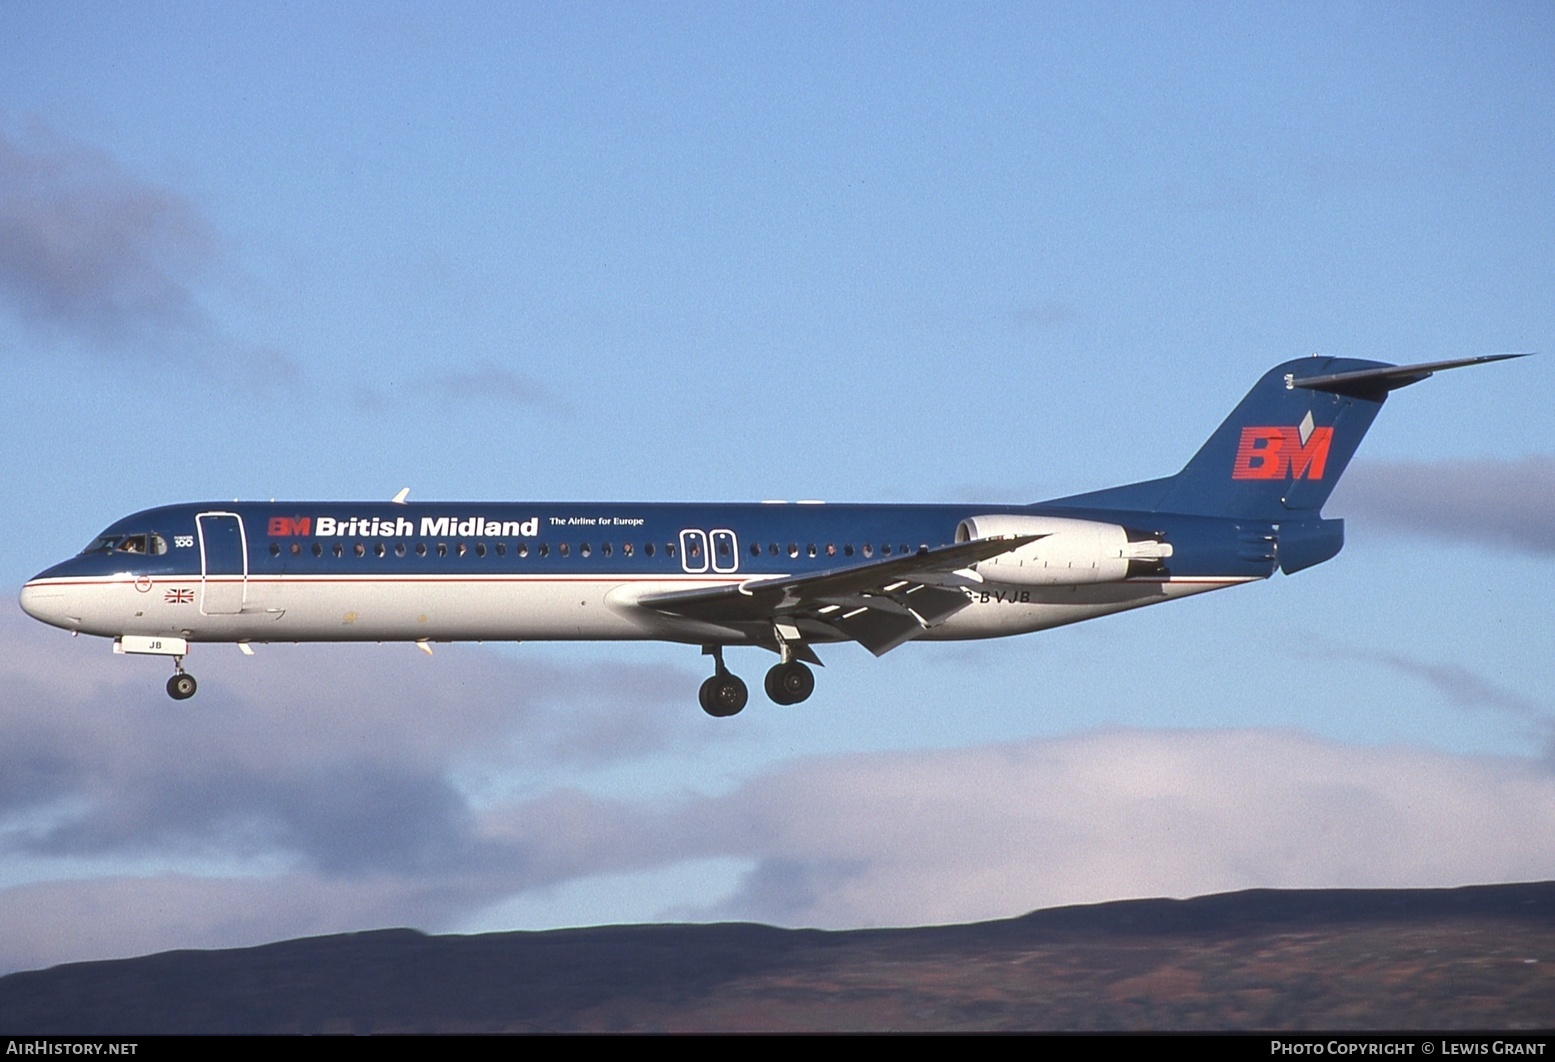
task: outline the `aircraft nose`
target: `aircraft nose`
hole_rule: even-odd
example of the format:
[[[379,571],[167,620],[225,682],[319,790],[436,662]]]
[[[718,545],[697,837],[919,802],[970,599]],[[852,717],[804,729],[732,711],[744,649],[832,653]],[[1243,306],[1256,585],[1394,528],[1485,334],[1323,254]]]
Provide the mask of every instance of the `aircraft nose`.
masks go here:
[[[79,617],[71,615],[71,604],[69,592],[59,585],[41,580],[41,576],[24,584],[19,596],[19,604],[26,613],[36,619],[48,624],[68,629],[75,629],[80,623]]]

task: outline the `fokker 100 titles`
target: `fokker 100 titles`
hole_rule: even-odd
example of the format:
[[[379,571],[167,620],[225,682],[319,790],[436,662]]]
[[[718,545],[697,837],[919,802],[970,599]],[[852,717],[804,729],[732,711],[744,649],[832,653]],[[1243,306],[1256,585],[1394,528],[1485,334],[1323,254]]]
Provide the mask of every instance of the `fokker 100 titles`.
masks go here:
[[[343,519],[327,516],[305,517],[271,517],[267,525],[270,537],[306,536],[321,537],[365,537],[400,538],[418,535],[422,537],[526,537],[538,535],[540,521],[534,517],[523,520],[495,520],[482,517],[422,516],[418,525],[408,518],[354,517]]]

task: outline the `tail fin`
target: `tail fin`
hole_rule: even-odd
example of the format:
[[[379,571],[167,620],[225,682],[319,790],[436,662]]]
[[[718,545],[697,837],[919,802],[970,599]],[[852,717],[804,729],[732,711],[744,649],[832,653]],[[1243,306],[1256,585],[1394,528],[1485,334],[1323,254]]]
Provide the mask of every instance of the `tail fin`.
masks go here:
[[[1283,522],[1315,520],[1390,391],[1421,381],[1439,370],[1521,356],[1515,353],[1401,366],[1346,358],[1311,358],[1285,362],[1265,374],[1178,475],[1060,499],[1062,503],[1089,507],[1197,514]]]

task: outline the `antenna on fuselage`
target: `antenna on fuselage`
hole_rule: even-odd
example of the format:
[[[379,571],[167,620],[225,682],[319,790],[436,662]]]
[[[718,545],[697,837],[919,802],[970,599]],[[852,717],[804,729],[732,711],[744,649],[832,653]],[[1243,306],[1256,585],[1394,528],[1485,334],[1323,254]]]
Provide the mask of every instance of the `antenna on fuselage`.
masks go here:
[[[392,503],[402,505],[406,502],[410,489],[408,486],[402,488],[392,499]]]

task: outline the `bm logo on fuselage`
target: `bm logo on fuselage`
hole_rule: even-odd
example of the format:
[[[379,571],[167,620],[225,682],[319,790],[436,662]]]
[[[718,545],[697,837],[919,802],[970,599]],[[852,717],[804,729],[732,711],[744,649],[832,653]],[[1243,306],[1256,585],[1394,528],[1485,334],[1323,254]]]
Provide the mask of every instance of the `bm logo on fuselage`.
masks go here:
[[[1310,411],[1299,426],[1249,426],[1242,429],[1232,472],[1232,479],[1303,479],[1320,480],[1324,476],[1333,430],[1331,426],[1316,427]]]

